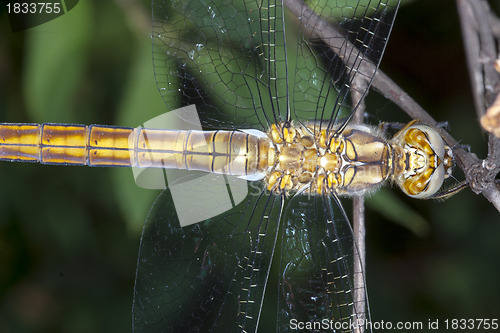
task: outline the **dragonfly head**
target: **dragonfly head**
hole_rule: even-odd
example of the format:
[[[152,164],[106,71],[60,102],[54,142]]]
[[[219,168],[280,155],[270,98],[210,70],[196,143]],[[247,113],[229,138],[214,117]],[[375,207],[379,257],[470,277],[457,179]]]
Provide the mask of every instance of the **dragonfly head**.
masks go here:
[[[403,192],[409,196],[414,198],[425,199],[432,198],[438,191],[442,187],[444,180],[450,176],[453,164],[453,156],[451,150],[445,143],[442,137],[436,130],[429,126],[419,123],[415,123],[402,130],[397,136],[397,140],[401,143],[405,151],[405,161],[406,169],[402,176],[397,179],[397,182]]]

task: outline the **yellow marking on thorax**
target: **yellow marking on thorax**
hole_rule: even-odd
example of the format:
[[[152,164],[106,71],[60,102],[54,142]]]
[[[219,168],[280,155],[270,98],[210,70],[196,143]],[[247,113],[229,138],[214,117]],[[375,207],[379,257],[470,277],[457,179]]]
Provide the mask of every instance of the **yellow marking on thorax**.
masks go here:
[[[388,172],[383,158],[388,158],[390,147],[384,140],[372,135],[366,127],[355,129],[348,128],[344,133],[335,135],[325,130],[318,131],[314,124],[303,127],[286,126],[281,124],[271,126],[270,137],[275,145],[279,163],[273,165],[273,175],[267,178],[268,188],[280,193],[287,188],[297,191],[307,187],[314,193],[321,194],[325,191],[334,190],[341,194],[348,194],[360,191],[364,188],[377,185],[387,178]],[[369,173],[376,168],[378,174],[374,177]],[[279,181],[286,180],[287,186],[283,187]],[[310,133],[317,133],[315,138]],[[294,133],[288,136],[287,133]]]

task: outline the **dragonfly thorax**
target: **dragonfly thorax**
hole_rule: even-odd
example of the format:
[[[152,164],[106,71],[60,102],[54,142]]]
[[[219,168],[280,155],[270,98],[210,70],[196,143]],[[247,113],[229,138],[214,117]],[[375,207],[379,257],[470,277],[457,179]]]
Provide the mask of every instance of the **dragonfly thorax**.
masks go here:
[[[272,126],[269,135],[271,139],[275,156],[270,173],[266,180],[268,189],[278,193],[301,192],[308,190],[312,194],[320,194],[331,192],[342,195],[361,194],[366,191],[375,188],[388,178],[390,167],[388,163],[391,150],[390,144],[384,139],[372,127],[361,125],[349,125],[340,133],[320,129],[319,125],[314,123],[297,126],[280,123]]]

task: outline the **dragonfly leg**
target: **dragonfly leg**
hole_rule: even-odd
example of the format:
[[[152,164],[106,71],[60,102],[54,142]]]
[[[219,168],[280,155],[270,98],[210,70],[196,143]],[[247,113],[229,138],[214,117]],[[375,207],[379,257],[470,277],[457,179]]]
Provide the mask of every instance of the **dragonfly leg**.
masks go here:
[[[465,144],[461,144],[457,143],[457,144],[449,148],[453,149],[451,150],[462,149],[468,152],[469,153],[471,152],[471,148],[470,145]]]
[[[398,132],[407,127],[407,124],[396,122],[381,122],[378,126],[384,136],[388,136],[388,133],[391,132],[398,131]]]
[[[448,121],[441,121],[443,122],[438,122],[436,123],[436,127],[439,128],[443,129],[448,132],[450,131],[450,127]]]
[[[467,187],[468,187],[468,183],[465,181],[463,181],[443,191],[437,193],[425,199],[442,200],[447,199],[454,195],[458,193]]]

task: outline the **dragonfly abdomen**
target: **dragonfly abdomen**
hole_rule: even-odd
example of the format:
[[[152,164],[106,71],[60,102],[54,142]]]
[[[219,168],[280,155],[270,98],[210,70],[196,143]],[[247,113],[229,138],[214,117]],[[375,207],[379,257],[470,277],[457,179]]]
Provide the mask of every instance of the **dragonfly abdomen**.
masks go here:
[[[14,124],[2,123],[0,127],[0,160],[27,162],[39,162],[45,164],[107,166],[170,168],[203,171],[233,175],[246,176],[262,172],[268,168],[269,144],[267,138],[238,131],[194,131],[118,127],[97,125],[49,124]]]
[[[189,131],[120,127],[96,125],[44,124],[14,124],[2,123],[0,127],[0,160],[24,162],[39,162],[45,164],[136,167],[141,168],[164,168],[196,170],[240,176],[244,176],[261,173],[268,168],[269,144],[267,138],[237,131]]]
[[[130,166],[130,159],[128,143],[128,136],[134,129],[128,128],[97,126],[91,126],[67,124],[14,124],[2,123],[0,127],[0,160],[27,162],[39,162],[45,164],[80,165],[101,166]]]
[[[136,154],[135,159],[139,167],[155,167],[204,171],[214,173],[241,176],[246,176],[264,173],[268,168],[269,141],[264,134],[260,137],[240,131],[226,131],[168,130],[142,129],[137,133]]]

